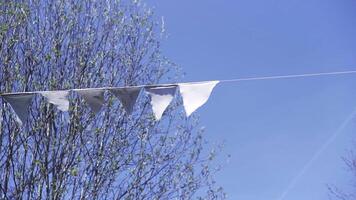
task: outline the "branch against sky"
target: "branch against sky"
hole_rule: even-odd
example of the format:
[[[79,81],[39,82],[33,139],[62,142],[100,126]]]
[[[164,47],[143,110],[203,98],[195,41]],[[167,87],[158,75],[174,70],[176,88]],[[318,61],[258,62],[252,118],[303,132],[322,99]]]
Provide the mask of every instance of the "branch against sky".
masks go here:
[[[142,93],[132,116],[126,116],[119,102],[109,93],[105,94],[106,103],[99,114],[94,115],[80,96],[74,92],[69,95],[71,105],[68,113],[64,113],[47,103],[41,95],[35,97],[29,110],[31,118],[22,126],[16,123],[11,107],[1,100],[0,141],[0,199],[174,199],[190,199],[194,198],[215,199],[225,198],[221,188],[216,187],[212,176],[214,171],[210,166],[213,155],[206,156],[202,155],[204,143],[202,132],[197,126],[197,118],[187,119],[182,111],[180,100],[175,100],[165,114],[160,122],[156,122],[148,105],[147,97]],[[5,92],[66,89],[75,88],[132,85],[156,83],[165,79],[174,78],[178,68],[162,55],[160,46],[162,31],[151,9],[139,1],[115,0],[17,0],[17,1],[0,1],[0,91]]]
[[[356,185],[356,155],[354,151],[349,151],[349,155],[342,158],[351,176],[349,188],[341,188],[337,186],[333,185],[328,185],[329,193],[329,199],[332,200],[356,200],[356,191],[355,193]]]

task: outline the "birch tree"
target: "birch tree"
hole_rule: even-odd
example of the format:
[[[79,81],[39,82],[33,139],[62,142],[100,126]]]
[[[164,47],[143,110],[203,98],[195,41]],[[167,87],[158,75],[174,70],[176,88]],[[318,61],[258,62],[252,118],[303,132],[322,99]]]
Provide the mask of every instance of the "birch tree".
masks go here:
[[[211,166],[214,154],[203,154],[205,142],[196,117],[185,118],[180,98],[172,103],[160,121],[155,121],[146,95],[141,93],[132,115],[126,115],[119,101],[110,93],[105,93],[105,105],[97,115],[93,113],[83,99],[73,91],[69,96],[70,107],[68,112],[62,112],[39,95],[35,96],[29,108],[30,118],[22,125],[16,122],[16,117],[11,107],[1,98],[0,124],[0,199],[130,199],[224,199],[224,194],[221,188],[216,185],[213,179],[214,170]],[[161,43],[164,36],[162,25],[149,7],[136,0],[1,0],[0,8],[0,92],[8,92],[54,90],[95,87],[140,85],[175,81],[179,72],[175,64],[169,61],[161,52]]]

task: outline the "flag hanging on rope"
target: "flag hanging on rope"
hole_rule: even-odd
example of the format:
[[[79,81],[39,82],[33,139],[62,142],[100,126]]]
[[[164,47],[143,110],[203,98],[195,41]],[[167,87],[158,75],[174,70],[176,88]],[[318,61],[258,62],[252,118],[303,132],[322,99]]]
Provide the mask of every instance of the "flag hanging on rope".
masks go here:
[[[220,81],[207,81],[209,82],[192,83],[186,84],[188,83],[183,83],[179,84],[179,88],[181,96],[182,96],[184,108],[186,112],[186,115],[189,116],[197,109],[207,102],[208,98],[209,98],[211,93],[214,88],[219,82]]]
[[[164,86],[150,87],[146,87],[145,90],[150,96],[151,98],[151,104],[153,112],[155,116],[156,120],[160,120],[164,112],[169,105],[173,99],[176,91],[177,86],[173,85],[171,86]]]
[[[43,91],[39,92],[40,94],[46,98],[48,102],[54,105],[60,110],[64,112],[68,111],[69,107],[69,103],[68,99],[69,91],[67,90],[63,91]]]
[[[98,113],[101,109],[104,103],[104,94],[105,90],[103,89],[83,89],[81,90],[76,90],[76,92],[80,94],[88,104],[91,108],[93,112]]]
[[[34,93],[29,93],[31,94],[16,94],[4,95],[2,96],[5,101],[10,104],[10,105],[16,114],[17,116],[16,120],[21,124],[24,122],[26,122],[28,117],[28,107],[30,106]]]
[[[142,88],[143,87],[128,87],[126,88],[122,88],[110,89],[110,93],[111,91],[120,101],[126,113],[126,114],[130,115],[132,113],[134,106]]]

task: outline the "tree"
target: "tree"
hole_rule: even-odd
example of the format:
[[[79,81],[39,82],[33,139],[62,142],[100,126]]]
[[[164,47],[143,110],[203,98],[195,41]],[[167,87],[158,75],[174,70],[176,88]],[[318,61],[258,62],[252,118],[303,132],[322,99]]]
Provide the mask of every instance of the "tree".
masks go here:
[[[337,187],[332,185],[328,186],[329,191],[330,195],[330,199],[341,200],[356,200],[356,192],[354,192],[356,188],[355,182],[352,182],[351,187],[353,191],[349,192],[348,192]],[[353,176],[352,181],[356,180],[356,155],[354,151],[350,151],[349,155],[342,158],[347,167],[347,168],[349,171]]]
[[[105,94],[106,104],[98,115],[93,114],[80,96],[71,92],[69,113],[62,112],[39,96],[34,98],[29,109],[30,117],[21,127],[16,121],[11,107],[1,99],[0,144],[0,199],[173,199],[186,199],[197,198],[216,199],[225,198],[221,188],[216,186],[212,176],[214,171],[209,164],[213,158],[214,154],[202,155],[204,143],[202,132],[198,127],[196,116],[189,119],[183,116],[181,99],[175,100],[159,122],[155,121],[148,105],[147,96],[141,95],[136,108],[131,117],[125,115],[119,102],[109,93]],[[162,55],[160,47],[162,36],[161,26],[150,8],[136,0],[2,0],[0,4],[0,88],[2,92],[49,90],[110,86],[120,86],[157,83],[161,81],[175,80],[175,75],[179,74],[175,65]]]

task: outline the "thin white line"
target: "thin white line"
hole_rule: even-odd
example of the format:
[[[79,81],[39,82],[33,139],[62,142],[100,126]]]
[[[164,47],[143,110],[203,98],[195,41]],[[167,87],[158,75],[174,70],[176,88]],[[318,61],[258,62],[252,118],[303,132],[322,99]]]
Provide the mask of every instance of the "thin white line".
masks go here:
[[[321,76],[330,75],[334,75],[351,74],[356,73],[356,70],[352,70],[350,71],[344,71],[330,72],[318,73],[300,74],[283,75],[275,76],[268,76],[258,77],[242,78],[236,79],[222,80],[219,82],[229,82],[248,81],[259,80],[278,79],[293,78],[304,77]]]
[[[337,137],[340,133],[341,134],[344,129],[353,118],[356,114],[356,107],[352,112],[342,123],[338,128],[330,137],[315,153],[311,158],[304,166],[298,174],[292,179],[287,188],[286,188],[278,199],[279,200],[284,200],[288,193],[293,189],[300,179],[309,169],[313,164],[319,157]]]
[[[291,78],[308,77],[319,76],[334,75],[351,74],[355,74],[356,70],[351,70],[349,71],[341,71],[331,72],[317,73],[297,74],[287,75],[269,76],[255,77],[243,78],[233,79],[219,80],[219,82],[234,82],[247,81],[260,80],[281,79]],[[197,82],[173,83],[161,84],[155,84],[143,85],[133,86],[113,87],[88,88],[77,89],[59,90],[55,90],[58,91],[75,91],[81,90],[102,89],[115,89],[119,88],[138,87],[161,86],[165,86],[183,84],[188,84],[199,83],[210,82],[208,81],[199,81]],[[51,92],[49,91],[33,91],[31,92],[20,92],[4,93],[0,93],[0,96],[8,95],[27,94],[31,94],[45,92]]]

